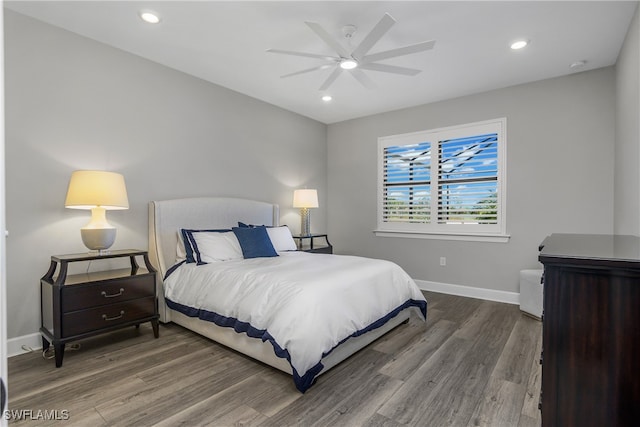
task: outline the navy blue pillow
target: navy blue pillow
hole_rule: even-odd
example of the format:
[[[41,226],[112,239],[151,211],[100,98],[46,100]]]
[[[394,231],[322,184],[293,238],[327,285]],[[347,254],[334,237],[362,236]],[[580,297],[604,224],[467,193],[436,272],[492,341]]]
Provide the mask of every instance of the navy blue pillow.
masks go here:
[[[239,242],[245,259],[261,257],[277,257],[278,255],[273,246],[267,232],[266,227],[262,226],[258,226],[256,227],[233,227],[232,229],[236,236]]]
[[[186,255],[186,263],[194,263],[197,261],[194,257],[193,248],[197,246],[195,240],[192,235],[192,233],[197,232],[228,232],[232,230],[228,229],[181,229],[181,232]]]

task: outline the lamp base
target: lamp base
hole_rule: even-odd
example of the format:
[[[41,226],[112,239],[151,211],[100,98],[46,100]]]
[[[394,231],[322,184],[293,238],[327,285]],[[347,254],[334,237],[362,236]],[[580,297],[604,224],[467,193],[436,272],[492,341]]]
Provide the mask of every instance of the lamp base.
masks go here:
[[[308,208],[302,208],[300,209],[301,217],[301,230],[300,235],[303,236],[310,236],[311,234],[310,221],[310,212]]]
[[[105,228],[97,229],[81,228],[81,234],[82,240],[85,246],[89,249],[101,253],[112,246],[115,240],[116,234],[116,228]]]

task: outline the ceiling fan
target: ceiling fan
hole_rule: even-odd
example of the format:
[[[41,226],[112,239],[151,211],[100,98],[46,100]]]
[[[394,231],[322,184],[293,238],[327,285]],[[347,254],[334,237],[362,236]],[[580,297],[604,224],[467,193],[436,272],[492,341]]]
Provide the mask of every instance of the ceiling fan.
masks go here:
[[[397,21],[386,12],[383,17],[360,43],[357,47],[351,50],[346,49],[339,41],[335,39],[317,23],[305,22],[307,26],[327,44],[338,55],[335,56],[275,49],[268,49],[267,52],[321,59],[326,62],[321,65],[284,75],[280,78],[285,78],[327,68],[335,68],[320,87],[320,92],[328,89],[344,70],[350,72],[365,88],[371,88],[375,85],[362,70],[368,70],[412,76],[418,74],[422,70],[378,63],[379,61],[432,49],[435,44],[435,39],[372,54],[368,54],[371,49]],[[348,25],[343,28],[343,33],[346,39],[350,40],[356,30],[356,26]]]

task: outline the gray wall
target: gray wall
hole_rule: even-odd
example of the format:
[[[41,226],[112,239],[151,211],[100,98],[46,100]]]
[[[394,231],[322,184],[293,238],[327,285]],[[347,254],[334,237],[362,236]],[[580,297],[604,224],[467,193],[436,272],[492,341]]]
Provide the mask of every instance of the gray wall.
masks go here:
[[[119,230],[114,248],[147,248],[147,205],[150,200],[209,195],[243,197],[279,203],[283,221],[299,231],[299,213],[291,205],[293,189],[305,186],[319,189],[320,208],[313,211],[312,225],[315,231],[326,231],[326,125],[181,73],[135,56],[6,10],[5,15],[6,67],[6,183],[7,227],[10,233],[7,243],[8,338],[34,333],[39,329],[39,279],[47,270],[51,255],[86,251],[78,231],[89,219],[91,212],[65,209],[63,205],[71,171],[78,169],[101,169],[120,172],[126,177],[130,210],[107,212],[107,218]]]
[[[389,259],[399,263],[414,279],[506,291],[518,292],[518,273],[521,269],[538,268],[537,247],[546,235],[556,232],[574,233],[611,233],[613,229],[613,194],[615,83],[615,69],[607,68],[531,83],[330,125],[328,131],[328,147],[329,233],[338,252]],[[378,237],[371,232],[376,228],[377,137],[455,125],[500,117],[507,117],[507,231],[511,236],[509,243],[488,243]],[[447,257],[447,267],[438,266],[441,255]]]
[[[618,234],[640,235],[640,90],[639,86],[640,76],[639,58],[640,54],[640,7],[636,6],[636,11],[617,61],[616,68],[616,145],[615,168],[615,222],[614,231]]]
[[[292,189],[304,186],[319,188],[321,208],[313,211],[313,231],[328,231],[337,252],[390,259],[399,263],[416,279],[518,292],[518,270],[538,267],[536,245],[551,232],[611,233],[614,229],[614,191],[615,187],[615,229],[637,234],[640,227],[640,192],[638,124],[638,11],[617,66],[397,111],[328,126],[12,12],[5,10],[6,76],[6,141],[7,263],[9,338],[36,332],[39,326],[39,279],[47,269],[50,255],[85,251],[78,230],[89,220],[89,212],[63,209],[69,174],[76,169],[102,169],[123,172],[127,181],[131,209],[107,213],[109,220],[119,228],[115,248],[147,247],[147,204],[149,200],[206,195],[239,196],[280,203],[283,222],[298,230],[300,216],[291,206]],[[376,137],[483,120],[507,116],[507,230],[512,239],[507,244],[374,237],[372,231],[376,225]],[[447,267],[437,265],[440,256],[447,256]]]

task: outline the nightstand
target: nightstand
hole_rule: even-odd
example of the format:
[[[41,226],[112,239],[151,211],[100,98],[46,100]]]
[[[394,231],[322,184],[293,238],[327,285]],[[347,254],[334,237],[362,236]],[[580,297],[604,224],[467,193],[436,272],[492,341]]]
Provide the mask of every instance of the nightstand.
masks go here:
[[[307,236],[295,235],[293,237],[297,242],[298,250],[307,252],[316,253],[322,253],[331,254],[333,253],[332,246],[328,239],[328,234],[312,234]],[[314,246],[314,239],[324,239],[324,245],[319,247]]]
[[[40,281],[41,291],[41,331],[43,348],[46,351],[52,343],[55,350],[55,359],[56,367],[61,367],[66,343],[129,326],[138,326],[145,322],[151,322],[155,338],[159,337],[156,292],[156,271],[150,263],[147,251],[133,250],[115,250],[105,254],[86,253],[52,256],[49,269]],[[127,257],[130,261],[130,268],[71,275],[67,276],[68,265],[75,262],[92,261]],[[146,269],[139,269],[135,257],[143,257]],[[60,270],[54,278],[58,264]]]

